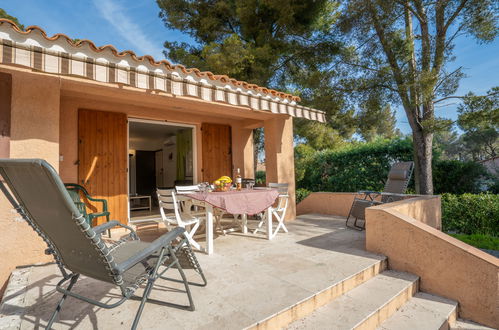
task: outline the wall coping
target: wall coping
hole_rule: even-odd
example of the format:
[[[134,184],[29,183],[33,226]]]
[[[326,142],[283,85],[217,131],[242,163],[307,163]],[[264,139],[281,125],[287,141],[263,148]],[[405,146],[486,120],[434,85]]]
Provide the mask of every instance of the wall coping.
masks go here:
[[[407,222],[421,230],[426,232],[442,240],[447,244],[465,251],[475,257],[485,261],[499,268],[499,259],[477,248],[463,242],[447,234],[436,229],[417,220],[393,208],[398,205],[412,202],[410,201],[429,199],[436,196],[422,196],[417,198],[411,199],[370,207],[369,209],[378,210],[389,213]],[[391,204],[393,205],[386,205]]]

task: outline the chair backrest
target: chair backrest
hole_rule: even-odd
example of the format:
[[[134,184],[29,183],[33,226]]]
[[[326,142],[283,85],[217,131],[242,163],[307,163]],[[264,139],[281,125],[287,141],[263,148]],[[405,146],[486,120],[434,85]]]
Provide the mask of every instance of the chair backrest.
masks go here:
[[[104,243],[88,224],[76,206],[57,173],[46,161],[39,159],[0,159],[0,173],[9,190],[1,183],[3,191],[15,207],[19,207],[18,211],[48,244],[50,248],[55,248],[56,260],[60,260],[67,269],[91,277],[120,285],[121,276],[111,273],[116,266],[112,256]]]
[[[400,162],[393,164],[388,175],[388,178],[384,188],[383,192],[387,193],[400,194],[404,194],[406,191],[413,172],[414,162],[410,161],[408,162]]]
[[[255,184],[256,182],[256,180],[252,178],[242,178],[242,184],[245,185],[249,183],[251,183]]]
[[[161,189],[157,188],[157,193],[160,211],[163,220],[172,224],[178,225],[182,225],[183,223],[180,212],[180,209],[178,201],[175,190],[171,189]]]
[[[269,183],[269,185],[268,185],[270,188],[277,189],[279,193],[279,195],[288,195],[288,190],[289,184],[287,183]]]
[[[279,212],[281,212],[285,213],[288,205],[289,195],[288,189],[290,184],[286,183],[269,183],[269,188],[277,189],[279,193],[279,198],[276,210]]]
[[[183,186],[179,185],[180,186],[175,186],[176,193],[179,194],[187,194],[200,191],[200,189],[199,185],[187,185]]]

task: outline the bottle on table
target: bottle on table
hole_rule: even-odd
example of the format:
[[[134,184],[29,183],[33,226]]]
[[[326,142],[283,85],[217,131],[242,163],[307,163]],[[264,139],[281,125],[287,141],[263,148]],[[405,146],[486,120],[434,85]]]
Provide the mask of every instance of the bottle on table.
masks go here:
[[[237,173],[235,177],[236,184],[236,188],[239,192],[242,188],[242,178],[240,174],[240,168],[237,168]]]

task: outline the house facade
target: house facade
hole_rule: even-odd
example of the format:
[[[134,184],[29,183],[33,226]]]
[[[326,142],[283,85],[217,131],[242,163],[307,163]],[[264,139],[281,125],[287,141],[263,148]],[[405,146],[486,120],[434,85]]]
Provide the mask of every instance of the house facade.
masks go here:
[[[119,52],[112,46],[97,47],[93,42],[86,40],[76,42],[61,33],[50,37],[39,27],[30,27],[22,32],[12,21],[0,19],[0,158],[44,158],[59,172],[63,182],[83,184],[94,197],[107,198],[112,218],[127,224],[131,215],[130,196],[146,194],[154,186],[171,186],[176,183],[210,182],[223,175],[233,176],[238,167],[243,178],[254,178],[253,129],[263,127],[265,134],[265,154],[267,182],[289,182],[291,201],[287,219],[295,217],[294,189],[293,117],[325,122],[324,112],[298,105],[299,97],[233,79],[228,77],[172,64],[165,60],[157,61],[149,56],[138,56],[130,51]],[[40,260],[42,245],[26,232],[25,224],[15,221],[2,195],[0,227],[2,240],[12,249],[10,256],[16,260],[1,267],[0,283],[4,282],[13,266]],[[145,174],[148,167],[154,174]]]

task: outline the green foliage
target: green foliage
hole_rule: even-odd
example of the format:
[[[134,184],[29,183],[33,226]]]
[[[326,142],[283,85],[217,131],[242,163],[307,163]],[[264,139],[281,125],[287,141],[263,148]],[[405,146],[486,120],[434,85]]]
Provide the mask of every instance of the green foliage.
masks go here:
[[[339,192],[365,190],[382,190],[391,164],[396,161],[408,161],[413,159],[411,139],[398,139],[389,140],[378,139],[369,143],[351,143],[339,149],[318,151],[308,145],[302,144],[295,146],[295,168],[297,187],[315,191],[335,191]],[[499,184],[486,170],[483,165],[471,161],[441,160],[435,155],[433,165],[435,194],[448,193],[460,194],[465,193],[478,193],[487,189],[491,192],[495,192]],[[409,185],[409,190],[413,191],[413,186]],[[437,156],[439,151],[437,147],[435,153]]]
[[[396,120],[394,111],[392,111],[389,104],[384,104],[378,99],[369,98],[366,102],[361,103],[359,112],[357,115],[358,122],[357,127],[357,132],[362,136],[364,140],[369,142],[379,137],[388,138],[396,137],[397,133],[395,126]]]
[[[266,172],[264,171],[257,171],[255,174],[255,184],[258,185],[265,185],[266,181]]]
[[[408,139],[380,140],[369,143],[359,144],[353,144],[339,150],[330,150],[318,151],[311,154],[309,150],[297,152],[299,159],[296,164],[297,172],[297,187],[315,191],[336,191],[340,192],[364,190],[382,190],[391,164],[396,161],[405,161],[412,160],[412,142]]]
[[[345,137],[341,135],[340,130],[332,128],[330,125],[325,125],[321,123],[304,119],[297,118],[294,122],[294,132],[298,140],[301,139],[306,139],[306,145],[312,149],[316,150],[331,149],[335,149],[340,148],[346,145]]]
[[[237,79],[263,85],[267,85],[277,72],[282,72],[292,58],[302,56],[302,52],[311,53],[318,51],[326,52],[331,50],[334,45],[323,40],[316,40],[317,32],[329,28],[324,24],[333,18],[325,10],[330,7],[327,0],[311,1],[281,0],[252,1],[226,0],[158,0],[157,3],[161,10],[160,15],[168,29],[177,29],[188,34],[195,39],[198,45],[189,45],[170,42],[165,43],[167,57],[182,64],[197,67],[203,70],[210,70],[220,74],[227,74]]]
[[[0,8],[0,18],[5,18],[10,20],[16,24],[21,30],[24,30],[25,28],[23,24],[21,24],[17,18],[8,14],[4,9]]]
[[[482,186],[489,177],[488,173],[484,166],[478,163],[471,161],[445,160],[435,161],[433,166],[434,182],[434,189],[436,194],[447,193],[459,194],[468,193],[480,193]]]
[[[495,250],[499,250],[499,238],[487,235],[479,234],[465,235],[467,234],[449,234],[452,236],[468,244],[481,249]]]
[[[296,190],[296,202],[297,204],[306,198],[306,197],[312,192],[306,189],[300,188]]]
[[[459,195],[451,194],[442,194],[442,222],[443,230],[447,232],[454,232],[464,234],[479,234],[490,235],[495,237],[499,237],[499,194],[463,194]]]
[[[499,87],[494,87],[484,96],[477,96],[472,93],[468,93],[464,99],[462,104],[458,107],[459,116],[458,120],[458,124],[461,129],[465,131],[461,138],[463,151],[469,153],[472,159],[483,159],[497,156],[499,149]]]
[[[452,71],[446,69],[447,64],[454,60],[453,47],[457,36],[464,34],[472,35],[482,42],[490,42],[499,34],[496,1],[491,0],[457,1],[423,1],[409,0],[405,1],[393,0],[374,1],[370,0],[351,0],[342,2],[338,28],[338,32],[351,50],[343,62],[346,68],[350,68],[350,76],[343,79],[353,85],[360,94],[362,90],[380,92],[403,106],[414,136],[419,142],[414,145],[417,168],[416,189],[426,194],[431,194],[433,190],[431,185],[432,173],[430,168],[432,147],[431,142],[433,132],[446,128],[449,123],[447,119],[435,118],[435,104],[456,92],[463,74],[462,67]],[[337,66],[333,68],[338,71]]]

